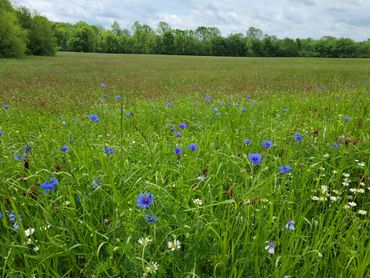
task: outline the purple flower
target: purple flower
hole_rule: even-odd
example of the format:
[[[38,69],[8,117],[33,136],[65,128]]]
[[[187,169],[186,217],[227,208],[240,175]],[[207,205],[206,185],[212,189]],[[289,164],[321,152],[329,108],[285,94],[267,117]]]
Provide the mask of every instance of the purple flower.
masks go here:
[[[171,127],[171,131],[176,131],[176,127],[172,126],[174,127]]]
[[[115,96],[116,100],[120,100],[121,98],[121,96],[119,95],[117,95]]]
[[[104,88],[108,87],[107,86],[107,84],[105,83],[101,83],[101,87]]]
[[[3,131],[0,130],[0,136],[3,135]]]
[[[276,248],[275,243],[274,241],[269,241],[266,247],[265,248],[268,252],[270,254],[274,254],[275,252],[275,246]]]
[[[40,187],[45,190],[43,191],[46,193],[48,193],[49,191],[53,191],[56,185],[58,185],[58,181],[56,179],[52,178],[50,178],[48,182],[48,180],[43,183],[42,183]]]
[[[3,217],[3,215],[0,211],[0,219],[4,218]]]
[[[295,221],[291,220],[289,220],[285,226],[285,228],[291,231],[294,231],[295,230],[294,223],[295,225]]]
[[[69,147],[66,145],[65,145],[61,147],[61,151],[64,152],[65,152],[69,151]]]
[[[246,112],[247,110],[244,106],[242,109],[243,112]]]
[[[4,104],[3,109],[7,110],[11,107],[9,105],[5,105]]]
[[[179,126],[180,129],[184,129],[187,128],[187,124],[185,123],[180,123]]]
[[[250,161],[251,162],[255,165],[257,165],[261,163],[262,161],[262,157],[261,155],[257,153],[258,154],[249,154],[248,157]]]
[[[340,145],[338,143],[334,143],[333,146],[334,149],[337,150],[339,149]]]
[[[213,98],[211,96],[207,95],[206,96],[204,100],[207,101],[209,101]]]
[[[297,133],[296,131],[294,138],[294,140],[300,143],[302,142],[303,138],[298,131]]]
[[[57,119],[61,120],[62,118],[62,116],[60,115],[56,117],[58,118]]]
[[[169,103],[168,104],[167,102],[166,107],[173,107],[173,104]]]
[[[176,147],[175,150],[175,154],[179,156],[180,154],[181,156],[182,151],[183,150],[179,147]]]
[[[92,183],[93,190],[94,189],[98,188],[96,187],[101,187],[103,183],[103,181],[99,179],[95,179]]]
[[[115,153],[113,149],[109,147],[105,147],[107,148],[104,148],[103,153],[104,153],[108,156]]]
[[[146,194],[140,194],[138,197],[136,205],[139,207],[146,209],[148,209],[153,205],[154,199],[154,195],[148,192],[144,193]]]
[[[175,135],[175,137],[181,137],[181,132],[176,132]]]
[[[99,117],[95,114],[92,114],[88,116],[88,118],[95,122],[98,122],[99,121]]]
[[[246,138],[244,141],[245,146],[246,145],[250,145],[252,143],[250,139]]]
[[[251,96],[247,96],[247,100],[250,101],[251,100]]]
[[[263,146],[267,149],[271,148],[273,145],[272,141],[263,141],[262,143],[262,147]]]
[[[195,151],[199,149],[199,148],[196,144],[192,143],[188,145],[188,147],[191,151]]]
[[[291,169],[291,166],[287,165],[283,166],[284,165],[280,165],[279,168],[280,169],[280,173],[282,176],[286,173],[290,171],[291,171],[292,167]]]
[[[147,213],[145,216],[146,220],[147,218],[148,223],[152,224],[157,222],[158,221],[157,218],[153,217],[151,213]]]
[[[350,117],[346,116],[344,116],[343,119],[348,122],[350,119]]]
[[[32,146],[28,145],[26,145],[23,147],[25,154],[26,154],[30,153],[32,150]]]

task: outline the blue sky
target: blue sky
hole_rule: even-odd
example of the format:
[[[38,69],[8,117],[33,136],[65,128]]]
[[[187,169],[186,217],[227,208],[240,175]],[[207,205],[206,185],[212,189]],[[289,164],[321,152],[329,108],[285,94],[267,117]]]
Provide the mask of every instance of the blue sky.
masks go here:
[[[339,37],[350,37],[356,40],[366,40],[370,38],[370,0],[257,0],[253,1],[245,0],[174,0],[170,1],[162,0],[102,0],[98,1],[78,0],[13,0],[14,5],[22,5],[32,10],[36,10],[39,14],[47,16],[50,20],[74,23],[81,20],[109,28],[114,20],[118,21],[121,27],[130,29],[135,21],[148,24],[154,28],[161,20],[169,23],[173,28],[188,29],[203,25],[218,27],[224,36],[232,33],[245,33],[248,28],[252,26],[262,29],[264,33],[281,37],[308,37],[319,38],[326,35],[331,35]]]

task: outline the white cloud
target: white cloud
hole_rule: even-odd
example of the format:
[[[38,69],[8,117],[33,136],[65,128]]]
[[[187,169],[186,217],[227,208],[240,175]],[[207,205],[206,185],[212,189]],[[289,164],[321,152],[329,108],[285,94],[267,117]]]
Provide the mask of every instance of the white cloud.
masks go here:
[[[54,21],[75,22],[82,20],[92,24],[97,24],[109,28],[113,20],[117,20],[123,28],[130,28],[135,21],[148,24],[155,28],[159,21],[167,21],[173,28],[188,29],[203,25],[218,27],[224,35],[232,33],[244,33],[251,25],[261,29],[266,33],[280,37],[308,37],[319,38],[325,35],[341,36],[350,37],[356,40],[364,40],[370,38],[370,1],[360,0],[262,0],[258,1],[240,0],[206,0],[202,1],[188,0],[158,0],[154,1],[146,0],[137,1],[129,0],[122,1],[118,0],[102,0],[98,1],[76,0],[65,1],[61,0],[12,0],[17,5],[23,5],[30,9],[35,10]]]

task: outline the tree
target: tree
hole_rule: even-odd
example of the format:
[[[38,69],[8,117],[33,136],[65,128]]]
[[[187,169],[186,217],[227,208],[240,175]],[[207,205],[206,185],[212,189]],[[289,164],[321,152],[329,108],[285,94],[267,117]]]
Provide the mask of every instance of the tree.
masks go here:
[[[34,16],[32,19],[31,27],[29,35],[29,48],[30,52],[34,55],[50,56],[55,55],[56,51],[56,38],[52,29],[51,24],[46,17],[40,16]]]
[[[15,11],[8,0],[0,0],[0,58],[9,57],[21,57],[25,54],[26,48],[26,33],[19,23],[17,16]]]
[[[56,38],[56,40],[59,50],[66,51],[66,50],[70,50],[68,46],[68,43],[71,37],[73,27],[71,24],[65,23],[61,23],[57,22],[52,25],[52,28]]]
[[[70,40],[68,44],[70,48],[72,51],[87,52],[91,52],[96,50],[97,42],[98,38],[97,37],[97,29],[91,26],[84,22],[80,21],[74,25]]]

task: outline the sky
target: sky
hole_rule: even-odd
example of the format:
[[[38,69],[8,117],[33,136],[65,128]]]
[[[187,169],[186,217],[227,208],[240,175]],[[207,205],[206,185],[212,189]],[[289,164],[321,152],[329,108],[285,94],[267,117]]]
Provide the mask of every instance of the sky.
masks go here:
[[[265,34],[274,35],[280,38],[288,37],[295,38],[318,38],[328,35],[339,37],[349,37],[357,41],[370,39],[370,0],[237,0],[112,0],[101,0],[97,1],[79,0],[11,0],[17,6],[22,5],[43,15],[53,21],[74,23],[82,20],[90,24],[96,24],[109,29],[113,21],[117,21],[122,28],[130,29],[134,22],[138,21],[142,24],[147,24],[155,29],[159,21],[166,21],[172,28],[187,29],[194,29],[199,26],[217,27],[224,36],[233,33],[245,33],[248,28],[252,26],[261,29]]]

